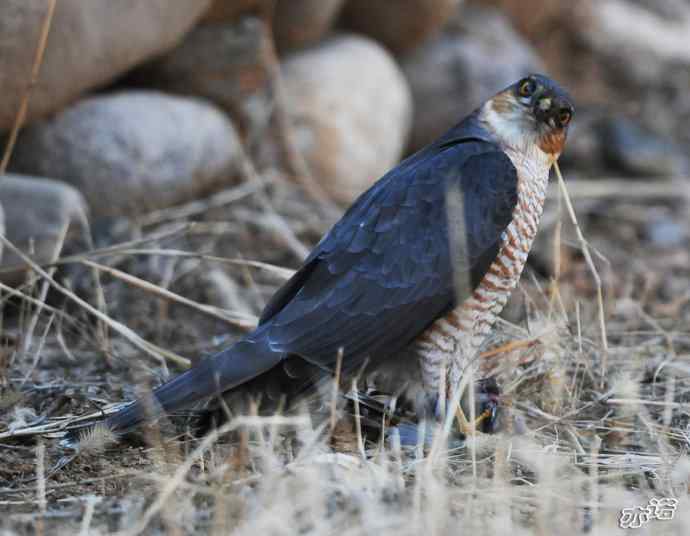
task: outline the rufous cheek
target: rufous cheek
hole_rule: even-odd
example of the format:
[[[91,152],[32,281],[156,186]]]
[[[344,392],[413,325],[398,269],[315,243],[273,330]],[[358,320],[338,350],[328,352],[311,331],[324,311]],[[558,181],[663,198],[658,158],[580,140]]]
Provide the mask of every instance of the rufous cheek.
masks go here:
[[[507,114],[511,112],[517,104],[515,99],[511,92],[505,91],[491,98],[491,106],[496,113],[501,114]]]

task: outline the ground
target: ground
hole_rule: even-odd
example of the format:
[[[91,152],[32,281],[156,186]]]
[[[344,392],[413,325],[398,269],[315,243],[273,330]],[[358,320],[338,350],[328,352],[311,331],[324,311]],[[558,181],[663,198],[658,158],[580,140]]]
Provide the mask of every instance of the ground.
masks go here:
[[[685,203],[668,186],[630,183],[623,190],[605,182],[572,182],[574,204],[602,284],[603,310],[599,309],[596,281],[556,188],[550,196],[538,248],[482,359],[482,375],[495,376],[501,387],[501,414],[498,433],[447,443],[438,429],[429,444],[402,448],[395,440],[381,441],[358,425],[356,417],[344,415],[334,430],[307,415],[236,418],[205,437],[196,437],[181,426],[147,429],[140,437],[116,445],[94,436],[78,455],[60,446],[58,434],[38,433],[8,437],[24,430],[81,415],[134,396],[137,387],[155,384],[181,368],[178,357],[196,359],[229,343],[256,319],[263,303],[336,217],[277,175],[269,185],[236,185],[243,195],[209,199],[202,215],[172,210],[155,213],[138,225],[120,226],[112,222],[98,234],[101,245],[122,244],[105,254],[66,259],[56,274],[72,281],[66,295],[54,289],[44,293],[42,278],[31,279],[21,291],[39,302],[3,295],[0,414],[0,528],[11,534],[199,533],[228,534],[486,534],[618,534],[622,508],[645,507],[653,497],[679,499],[673,520],[634,518],[644,524],[639,533],[687,534],[690,527],[689,491],[690,339],[690,265],[686,239],[658,241],[653,226],[661,212],[671,224],[688,227]],[[74,300],[78,296],[102,311],[100,320]],[[138,277],[134,281],[111,269]]]

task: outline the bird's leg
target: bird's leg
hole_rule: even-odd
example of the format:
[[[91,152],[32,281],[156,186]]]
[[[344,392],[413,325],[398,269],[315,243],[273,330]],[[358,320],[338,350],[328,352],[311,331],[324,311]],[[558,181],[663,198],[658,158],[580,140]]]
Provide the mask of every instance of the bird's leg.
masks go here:
[[[498,401],[499,393],[498,386],[493,378],[479,380],[475,386],[470,387],[477,389],[476,403],[480,411],[472,422],[467,418],[463,409],[462,401],[459,402],[455,410],[455,417],[458,428],[465,436],[473,435],[480,433],[492,432],[494,430],[496,417],[498,409]]]
[[[472,423],[467,419],[462,408],[462,405],[459,403],[456,409],[455,416],[459,430],[465,435],[474,435],[477,433],[481,433],[481,425],[495,413],[491,408],[485,409]]]
[[[465,436],[475,435],[476,431],[476,423],[470,421],[466,416],[463,406],[463,401],[468,398],[468,393],[467,388],[472,389],[474,388],[472,384],[471,377],[468,377],[461,371],[467,367],[457,366],[457,363],[452,363],[448,370],[446,377],[446,392],[448,396],[449,403],[449,411],[452,411],[459,431]],[[469,397],[471,402],[473,398],[470,393]],[[460,393],[456,392],[455,389],[460,389]],[[454,403],[457,398],[457,404]],[[471,384],[468,387],[467,383]]]

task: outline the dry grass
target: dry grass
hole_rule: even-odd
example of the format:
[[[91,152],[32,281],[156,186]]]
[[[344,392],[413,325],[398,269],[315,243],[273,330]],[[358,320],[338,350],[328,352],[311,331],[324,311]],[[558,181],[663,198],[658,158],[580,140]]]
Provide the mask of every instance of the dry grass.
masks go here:
[[[645,506],[652,497],[675,497],[681,502],[672,521],[651,520],[639,533],[689,534],[690,402],[689,257],[685,248],[655,250],[641,237],[650,214],[661,207],[688,226],[687,205],[675,185],[603,181],[575,184],[575,205],[589,241],[551,206],[542,231],[556,240],[537,251],[536,259],[552,257],[556,280],[545,280],[529,270],[482,358],[482,374],[496,376],[502,389],[500,432],[448,443],[445,430],[430,430],[431,442],[403,448],[394,433],[386,441],[367,433],[373,415],[361,414],[358,397],[353,420],[332,408],[323,422],[310,415],[238,416],[199,439],[180,426],[178,436],[149,427],[140,444],[113,444],[113,438],[100,428],[88,433],[78,454],[60,446],[61,429],[77,423],[81,415],[113,412],[113,405],[173,373],[168,370],[228,344],[254,321],[265,301],[332,221],[333,208],[324,210],[272,169],[257,172],[246,158],[244,184],[206,199],[147,215],[117,244],[42,266],[34,265],[23,288],[0,287],[0,508],[1,534],[271,534],[338,535],[575,534],[616,534],[621,508]],[[304,168],[289,144],[289,127],[280,108],[281,133],[293,174]],[[317,201],[323,194],[305,174],[304,186]],[[46,37],[42,37],[32,71],[37,74]],[[16,131],[24,121],[19,111]]]
[[[687,501],[690,461],[687,457],[690,380],[688,313],[682,303],[670,309],[663,285],[649,286],[644,296],[626,281],[657,269],[657,280],[688,277],[675,268],[652,265],[680,254],[669,250],[638,264],[630,262],[645,246],[621,240],[611,229],[597,227],[598,206],[577,200],[604,290],[608,351],[604,351],[596,286],[571,238],[575,230],[564,222],[561,239],[560,281],[549,286],[529,272],[482,359],[482,374],[497,376],[503,393],[500,433],[479,436],[464,444],[436,440],[416,448],[401,447],[394,435],[385,442],[364,431],[308,416],[238,417],[202,438],[150,430],[141,445],[112,445],[110,437],[93,436],[79,454],[59,448],[57,429],[80,415],[134,395],[134,384],[156,382],[167,374],[165,362],[139,352],[137,342],[144,339],[167,354],[195,358],[229,342],[243,329],[228,324],[228,318],[254,318],[269,295],[297,263],[285,242],[314,243],[329,222],[303,216],[318,209],[298,189],[276,178],[257,200],[255,192],[208,212],[205,219],[191,226],[179,217],[172,223],[186,232],[168,233],[170,219],[143,229],[155,238],[143,247],[126,239],[122,246],[55,262],[61,268],[84,265],[98,267],[109,339],[105,346],[95,320],[97,307],[81,307],[97,297],[92,271],[73,272],[70,286],[38,267],[45,274],[16,296],[3,299],[3,342],[9,382],[0,399],[0,507],[4,513],[0,526],[11,533],[128,534],[160,533],[303,534],[457,534],[462,530],[474,534],[547,534],[616,533],[621,508],[646,505],[651,497],[676,497],[681,501],[673,521],[650,521],[645,528],[656,534],[684,534],[690,526]],[[70,300],[45,304],[45,281],[65,289]],[[226,302],[207,303],[218,294],[218,281],[205,282],[203,275],[220,270]],[[290,236],[260,222],[275,219],[274,210],[290,228]],[[556,222],[553,202],[545,221]],[[8,390],[25,379],[21,392]],[[8,439],[9,430],[28,434]],[[602,374],[603,355],[608,355],[606,374]],[[597,255],[606,247],[608,264]],[[663,304],[666,316],[652,315]]]

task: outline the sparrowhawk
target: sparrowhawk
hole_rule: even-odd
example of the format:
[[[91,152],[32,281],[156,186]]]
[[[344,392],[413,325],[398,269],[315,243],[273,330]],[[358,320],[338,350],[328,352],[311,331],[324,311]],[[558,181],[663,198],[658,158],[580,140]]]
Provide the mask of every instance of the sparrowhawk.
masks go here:
[[[331,375],[340,358],[343,374],[376,371],[398,384],[410,381],[421,392],[432,396],[439,392],[439,382],[447,382],[442,392],[450,393],[478,352],[519,279],[538,228],[551,166],[562,152],[573,110],[570,97],[555,82],[542,75],[530,75],[493,96],[439,139],[402,161],[362,194],[315,247],[296,274],[277,291],[263,311],[257,327],[228,348],[208,358],[154,390],[149,405],[138,400],[108,418],[107,425],[116,432],[124,432],[145,418],[145,406],[166,413],[245,384],[286,386],[304,381],[300,370]]]

